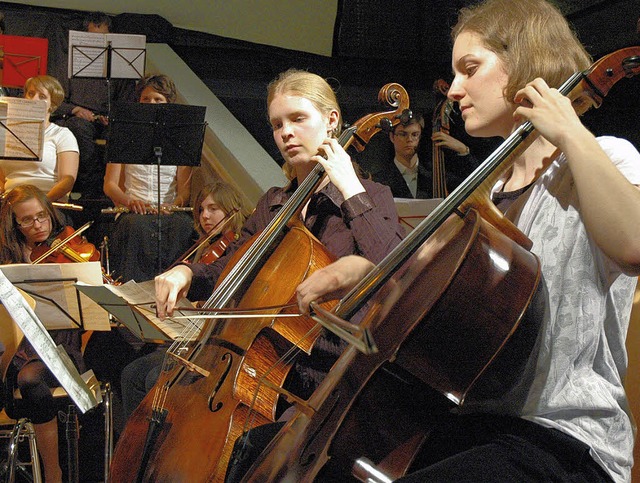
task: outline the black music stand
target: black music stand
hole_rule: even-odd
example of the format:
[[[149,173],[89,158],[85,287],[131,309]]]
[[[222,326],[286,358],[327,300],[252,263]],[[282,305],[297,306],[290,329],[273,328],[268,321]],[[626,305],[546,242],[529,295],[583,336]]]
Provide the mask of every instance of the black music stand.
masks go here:
[[[113,107],[110,120],[109,141],[106,152],[107,163],[137,164],[150,165],[154,163],[157,167],[158,246],[158,273],[161,273],[161,219],[160,166],[199,166],[202,150],[206,125],[205,118],[206,107],[174,104],[149,104],[116,102]]]

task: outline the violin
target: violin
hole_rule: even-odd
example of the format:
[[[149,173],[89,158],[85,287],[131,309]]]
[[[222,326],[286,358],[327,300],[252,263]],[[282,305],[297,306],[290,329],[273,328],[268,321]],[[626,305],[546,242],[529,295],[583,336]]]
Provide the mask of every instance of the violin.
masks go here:
[[[190,263],[191,257],[195,255],[208,243],[215,237],[215,240],[203,250],[199,257],[198,262],[206,264],[210,264],[222,256],[227,248],[238,236],[231,230],[224,232],[223,231],[233,218],[239,209],[233,209],[207,233],[202,236],[167,269],[168,270],[181,263]]]
[[[47,263],[80,263],[96,261],[100,261],[100,251],[95,246],[79,234],[91,226],[92,222],[88,222],[80,228],[76,230],[69,226],[64,227],[62,231],[49,243],[44,243],[34,248],[31,253],[30,257],[32,264]],[[105,273],[103,268],[102,273],[103,283],[108,284],[115,285],[119,284],[109,274]]]
[[[211,264],[222,256],[229,245],[239,237],[231,230],[221,234],[220,234],[216,240],[203,250],[198,261],[205,264]]]
[[[71,226],[66,226],[49,244],[44,243],[34,248],[30,256],[31,261],[35,264],[42,263],[57,263],[80,262],[99,261],[101,255],[94,245],[87,241],[84,237],[80,237],[81,230],[74,230]]]
[[[537,338],[538,285],[541,277],[539,260],[529,250],[532,242],[502,215],[490,200],[490,189],[538,135],[529,121],[519,126],[506,140],[337,305],[332,314],[325,314],[320,306],[312,304],[316,319],[332,331],[339,333],[337,320],[348,319],[368,301],[370,307],[351,343],[306,403],[298,401],[297,410],[242,479],[247,482],[280,481],[346,480],[352,474],[362,481],[380,481],[380,473],[392,481],[406,474],[426,437],[414,420],[429,419],[429,406],[422,395],[433,388],[459,407],[475,399],[498,398],[513,387]],[[599,104],[619,79],[640,74],[640,47],[629,47],[607,55],[586,71],[574,74],[557,90],[570,98],[578,115]]]

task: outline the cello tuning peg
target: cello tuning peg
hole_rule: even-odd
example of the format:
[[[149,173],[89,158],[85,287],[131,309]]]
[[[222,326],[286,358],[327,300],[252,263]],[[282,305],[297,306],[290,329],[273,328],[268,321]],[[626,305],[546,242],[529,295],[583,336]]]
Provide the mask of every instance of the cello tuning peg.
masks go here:
[[[397,117],[400,119],[400,123],[404,125],[407,125],[413,118],[414,117],[412,111],[409,109],[404,109],[400,115]]]
[[[378,126],[382,131],[386,133],[390,133],[393,129],[393,124],[390,119],[386,118],[382,118]]]

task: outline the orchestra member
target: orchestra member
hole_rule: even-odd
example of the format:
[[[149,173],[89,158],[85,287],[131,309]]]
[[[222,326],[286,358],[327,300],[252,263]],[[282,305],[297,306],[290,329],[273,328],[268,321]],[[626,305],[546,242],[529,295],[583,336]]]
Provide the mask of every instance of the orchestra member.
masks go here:
[[[538,350],[532,353],[520,382],[524,387],[497,399],[476,401],[471,407],[444,416],[428,428],[430,436],[409,475],[396,481],[630,481],[635,427],[623,386],[627,360],[625,343],[634,290],[640,269],[640,155],[628,141],[611,137],[595,137],[581,122],[569,99],[556,90],[571,74],[588,68],[592,61],[557,8],[545,0],[488,0],[462,10],[452,32],[454,42],[452,60],[454,78],[447,96],[459,104],[467,132],[474,136],[507,136],[524,121],[531,121],[540,134],[493,189],[494,201],[533,243],[531,251],[539,257],[548,301],[538,340]],[[356,256],[342,259],[311,276],[297,288],[300,309],[308,310],[309,302],[343,294],[372,268],[372,262]]]
[[[77,141],[69,129],[57,125],[50,122],[50,114],[57,109],[64,97],[64,92],[58,80],[48,75],[39,75],[26,80],[24,90],[25,99],[46,100],[47,108],[42,161],[0,160],[0,192],[9,191],[15,187],[27,183],[32,184],[45,192],[50,201],[66,201],[73,187],[77,175],[79,162],[79,151]]]
[[[223,228],[223,232],[240,233],[243,224],[250,213],[248,205],[239,191],[232,184],[217,180],[204,186],[195,198],[193,216],[195,229],[201,236],[210,234],[213,229],[220,234],[221,224],[229,214],[231,218]],[[122,398],[125,421],[154,385],[159,375],[166,351],[166,346],[162,345],[152,352],[134,360],[123,369],[121,377]],[[214,261],[219,255],[211,256],[211,250],[215,248],[214,254],[224,253],[224,244],[216,248],[217,238],[212,238],[211,242],[198,247],[193,260],[197,264],[201,258]]]
[[[27,417],[34,423],[37,445],[42,459],[47,482],[62,482],[62,472],[59,462],[58,441],[57,407],[49,389],[60,385],[25,337],[21,343],[8,368],[5,384],[6,388],[5,400],[7,414],[14,419]],[[62,220],[43,191],[32,185],[21,185],[15,187],[5,196],[0,209],[0,264],[23,263],[30,263],[31,252],[38,246],[52,240],[63,228]],[[84,364],[80,350],[81,344],[80,331],[74,329],[52,330],[51,335],[56,345],[62,345],[80,372],[84,372]],[[20,389],[22,398],[18,400],[12,398],[15,388]]]
[[[113,272],[119,275],[123,281],[134,280],[138,282],[152,279],[158,272],[158,257],[163,268],[167,267],[192,244],[195,235],[191,225],[190,217],[186,213],[170,211],[174,207],[184,207],[189,205],[192,167],[188,166],[151,165],[108,163],[104,180],[104,193],[115,203],[116,207],[124,207],[129,211],[118,216],[111,239],[112,261]],[[136,85],[139,102],[145,104],[163,104],[175,102],[177,95],[176,85],[167,75],[148,75]],[[160,169],[160,192],[161,230],[158,234],[158,217],[149,215],[157,215],[158,206],[158,169]],[[161,253],[158,253],[158,235],[162,240]]]

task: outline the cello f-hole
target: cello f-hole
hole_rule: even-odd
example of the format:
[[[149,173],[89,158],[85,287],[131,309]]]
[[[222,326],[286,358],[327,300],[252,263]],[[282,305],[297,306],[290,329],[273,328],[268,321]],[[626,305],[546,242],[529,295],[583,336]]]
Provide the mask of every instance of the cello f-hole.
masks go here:
[[[211,393],[209,397],[209,410],[212,412],[217,412],[223,407],[223,403],[221,402],[214,404],[216,395],[218,391],[226,379],[231,369],[233,360],[233,356],[230,352],[226,352],[221,358],[221,363],[225,363],[226,366],[218,382]]]

